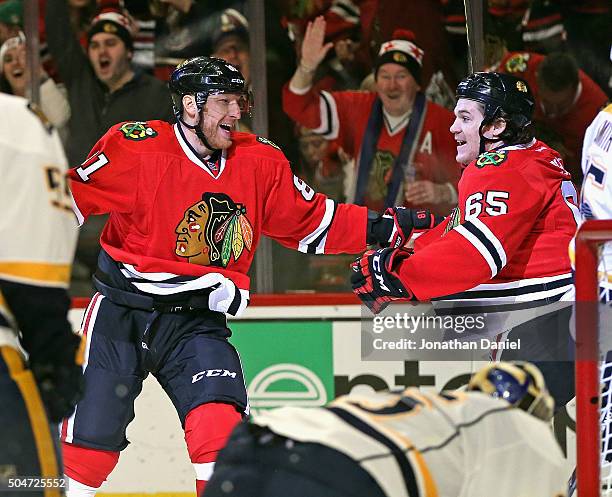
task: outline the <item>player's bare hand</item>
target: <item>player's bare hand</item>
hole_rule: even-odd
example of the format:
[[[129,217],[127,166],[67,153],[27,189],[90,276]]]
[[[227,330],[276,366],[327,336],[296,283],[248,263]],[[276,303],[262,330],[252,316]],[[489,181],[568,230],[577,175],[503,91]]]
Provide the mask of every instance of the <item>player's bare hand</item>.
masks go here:
[[[352,161],[352,157],[341,147],[339,147],[337,153],[339,159],[342,164],[345,165]]]
[[[332,42],[324,43],[326,24],[323,16],[319,16],[313,21],[308,23],[302,44],[301,51],[301,59],[300,63],[307,71],[314,71],[325,57],[328,52],[333,46]]]
[[[448,189],[446,185],[439,185],[427,180],[420,180],[405,184],[405,199],[407,202],[416,206],[424,204],[435,204],[443,202],[446,197],[446,190]]]

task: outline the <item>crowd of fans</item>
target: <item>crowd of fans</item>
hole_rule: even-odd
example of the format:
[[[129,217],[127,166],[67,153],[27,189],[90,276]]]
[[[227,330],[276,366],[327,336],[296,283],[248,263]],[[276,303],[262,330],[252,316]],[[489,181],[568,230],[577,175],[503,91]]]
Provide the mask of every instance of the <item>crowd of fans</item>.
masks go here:
[[[339,201],[358,202],[376,210],[399,203],[414,207],[424,206],[446,216],[454,205],[460,169],[454,158],[455,141],[450,133],[455,84],[469,72],[463,0],[377,0],[340,0],[312,1],[280,0],[266,5],[270,138],[279,144],[291,160],[296,172],[315,189]],[[249,27],[244,2],[227,1],[221,9],[217,3],[194,0],[39,0],[40,67],[32,71],[25,62],[23,0],[0,1],[0,91],[28,97],[29,80],[34,72],[40,83],[40,105],[52,124],[59,129],[71,167],[83,162],[89,150],[111,125],[121,121],[172,120],[171,101],[165,81],[171,70],[184,59],[198,55],[216,55],[238,66],[248,81],[254,75],[249,63]],[[484,2],[485,68],[524,77],[536,97],[535,134],[561,153],[577,187],[581,182],[581,146],[586,128],[612,94],[612,70],[609,35],[612,24],[612,8],[607,0],[488,0]],[[275,291],[311,289],[332,291],[346,289],[346,259],[326,259],[325,264],[310,255],[307,263],[291,260],[282,252]],[[97,257],[97,240],[104,218],[82,227],[75,266],[73,294],[89,294],[88,282]],[[251,132],[252,123],[245,116],[239,128]],[[301,270],[282,271],[282,263]]]

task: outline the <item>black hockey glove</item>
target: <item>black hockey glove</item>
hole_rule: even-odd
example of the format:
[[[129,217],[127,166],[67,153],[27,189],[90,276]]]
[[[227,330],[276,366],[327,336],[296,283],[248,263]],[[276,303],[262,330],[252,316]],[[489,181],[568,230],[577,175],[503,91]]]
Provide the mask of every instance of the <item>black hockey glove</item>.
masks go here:
[[[367,243],[370,244],[378,243],[381,247],[387,247],[398,248],[403,246],[413,235],[433,228],[443,220],[441,216],[436,216],[426,209],[411,209],[403,207],[395,207],[386,209],[382,216],[369,214],[368,223],[368,235]]]
[[[83,384],[81,362],[77,356],[79,350],[80,338],[72,334],[64,343],[59,354],[54,357],[49,357],[39,360],[33,357],[30,358],[30,367],[36,380],[41,397],[47,411],[50,421],[56,423],[71,415],[75,406],[82,396]]]
[[[385,308],[391,300],[415,300],[414,294],[402,284],[394,270],[402,260],[410,256],[411,252],[405,249],[384,248],[375,251],[371,250],[366,252],[352,264],[351,284],[354,292],[360,299],[373,313],[377,314]]]
[[[58,422],[64,417],[71,414],[81,392],[82,371],[81,367],[82,359],[76,355],[81,351],[81,339],[73,333],[67,318],[70,302],[67,291],[62,288],[31,285],[13,282],[0,279],[0,289],[15,317],[21,334],[21,345],[28,354],[29,367],[35,377],[41,397],[51,421]]]

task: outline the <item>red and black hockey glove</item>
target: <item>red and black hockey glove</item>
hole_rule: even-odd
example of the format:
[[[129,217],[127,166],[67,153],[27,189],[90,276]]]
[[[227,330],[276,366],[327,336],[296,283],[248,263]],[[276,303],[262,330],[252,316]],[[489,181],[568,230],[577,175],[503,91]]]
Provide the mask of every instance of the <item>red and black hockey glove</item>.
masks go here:
[[[403,207],[393,207],[387,209],[383,214],[383,218],[388,217],[392,218],[393,222],[393,227],[392,232],[388,241],[390,247],[395,248],[402,247],[413,235],[430,229],[434,227],[442,221],[442,217],[436,216],[426,209],[410,209]]]
[[[442,217],[433,215],[428,209],[411,209],[403,207],[394,207],[386,209],[382,216],[370,211],[368,218],[368,229],[367,244],[378,244],[382,247],[400,248],[415,234],[431,229],[442,221]]]
[[[410,251],[403,249],[384,248],[386,249],[372,250],[366,252],[352,264],[351,284],[354,292],[371,311],[376,314],[383,310],[392,300],[415,300],[414,295],[401,282],[394,270],[400,262],[411,255]]]

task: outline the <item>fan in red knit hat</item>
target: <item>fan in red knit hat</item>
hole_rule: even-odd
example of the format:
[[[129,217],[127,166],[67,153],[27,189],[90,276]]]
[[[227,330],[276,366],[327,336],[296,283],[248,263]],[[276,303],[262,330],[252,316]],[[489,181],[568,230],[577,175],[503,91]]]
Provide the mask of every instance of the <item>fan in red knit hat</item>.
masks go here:
[[[417,83],[421,83],[421,73],[424,51],[416,45],[414,33],[410,30],[398,29],[393,32],[393,39],[382,44],[377,58],[375,62],[375,76],[380,66],[387,63],[394,63],[405,67],[413,76]]]

